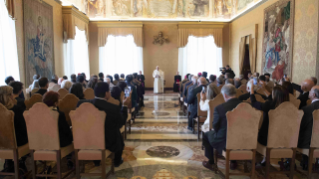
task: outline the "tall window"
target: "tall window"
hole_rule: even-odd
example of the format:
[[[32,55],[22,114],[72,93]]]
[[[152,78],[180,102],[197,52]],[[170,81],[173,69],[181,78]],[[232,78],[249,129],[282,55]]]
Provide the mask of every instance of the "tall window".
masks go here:
[[[99,48],[99,70],[105,74],[115,75],[113,74],[119,73],[129,74],[140,71],[143,71],[143,51],[142,47],[136,46],[133,35],[125,36],[115,36],[109,35],[105,46]]]
[[[199,37],[189,36],[187,45],[183,48],[179,48],[179,58],[178,67],[180,74],[184,76],[188,73],[195,74],[199,74],[197,73],[205,71],[209,74],[213,74],[217,75],[220,74],[219,68],[222,67],[222,48],[218,48],[215,43],[213,36],[203,37]]]
[[[15,21],[13,20],[9,17],[7,9],[3,0],[0,0],[0,85],[5,85],[5,78],[8,76],[13,76],[15,80],[20,80],[19,68],[17,51],[16,34],[15,25]]]
[[[89,59],[88,50],[88,45],[86,36],[85,31],[80,31],[76,26],[76,35],[74,40],[68,40],[68,43],[64,44],[64,72],[69,78],[71,74],[85,73],[88,78],[90,75]]]

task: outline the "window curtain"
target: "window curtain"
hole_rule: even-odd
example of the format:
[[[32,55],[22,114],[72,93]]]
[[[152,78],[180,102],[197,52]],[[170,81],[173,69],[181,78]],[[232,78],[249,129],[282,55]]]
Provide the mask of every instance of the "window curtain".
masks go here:
[[[90,77],[89,65],[88,44],[86,36],[86,32],[79,30],[76,26],[76,32],[75,39],[73,40],[69,40],[67,41],[69,42],[64,44],[64,74],[70,77],[71,74],[85,73],[87,77]]]
[[[122,36],[118,36],[108,35],[107,42],[105,46],[99,48],[99,70],[105,74],[113,75],[116,73],[121,74],[119,73],[130,74],[140,71],[143,71],[143,48],[139,47],[135,44],[133,35]]]
[[[220,73],[219,67],[222,67],[222,48],[217,47],[214,40],[214,36],[203,37],[199,37],[189,36],[187,45],[183,48],[179,48],[178,67],[180,74],[184,76],[188,73],[195,74],[197,75],[200,72],[206,71],[208,74],[212,74],[219,75]]]
[[[5,85],[5,78],[8,76],[13,76],[15,80],[20,80],[19,65],[18,61],[17,48],[16,38],[15,21],[11,18],[9,17],[7,8],[4,1],[0,0],[0,85]]]

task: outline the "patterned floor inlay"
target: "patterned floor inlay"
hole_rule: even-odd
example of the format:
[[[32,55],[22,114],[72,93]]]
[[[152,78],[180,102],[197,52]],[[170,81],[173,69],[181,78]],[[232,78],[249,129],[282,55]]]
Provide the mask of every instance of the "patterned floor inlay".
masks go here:
[[[174,156],[178,156],[180,153],[180,151],[176,148],[168,146],[156,146],[149,148],[146,152],[149,156],[163,158],[169,158]]]
[[[186,119],[182,122],[176,122],[176,118],[174,123],[172,122],[167,123],[163,122],[159,123],[150,122],[144,123],[137,123],[133,124],[132,128],[132,132],[136,133],[139,132],[144,132],[142,133],[148,132],[159,133],[157,132],[166,133],[193,133],[187,129],[188,124]]]

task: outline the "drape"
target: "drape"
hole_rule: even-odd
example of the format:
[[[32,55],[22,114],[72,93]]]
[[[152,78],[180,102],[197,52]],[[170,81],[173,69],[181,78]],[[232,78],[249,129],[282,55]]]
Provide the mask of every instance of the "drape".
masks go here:
[[[184,47],[187,45],[189,36],[202,37],[213,36],[215,41],[216,46],[221,48],[223,45],[223,33],[222,28],[215,28],[217,29],[211,28],[205,28],[201,29],[200,27],[198,28],[179,28],[178,33],[178,46],[179,48]]]
[[[249,35],[249,52],[250,62],[250,66],[251,72],[255,72],[256,70],[256,64],[255,51],[255,47],[256,47],[255,43],[255,39],[251,37],[253,36],[251,35]]]
[[[63,6],[63,29],[65,33],[65,37],[66,36],[64,40],[74,40],[76,35],[76,27],[80,30],[85,32],[86,40],[88,44],[89,42],[89,30],[88,26],[89,22],[89,18],[81,12],[73,7],[74,6]]]
[[[16,18],[15,17],[15,10],[14,6],[15,8],[15,4],[14,0],[5,0],[5,4],[7,8],[7,12],[12,19]]]
[[[219,68],[222,67],[222,48],[217,47],[214,40],[214,36],[202,37],[189,36],[188,40],[188,44],[183,48],[179,48],[178,59],[178,69],[181,75],[184,76],[188,73],[194,74],[205,71],[209,74],[213,74],[219,76],[220,72]]]
[[[121,74],[119,73],[130,74],[135,73],[143,70],[143,48],[139,47],[135,44],[133,35],[123,36],[118,36],[108,35],[107,42],[105,46],[99,48],[99,70],[105,74],[113,75],[116,73]]]
[[[20,81],[19,65],[18,60],[17,49],[16,34],[15,25],[15,21],[11,19],[8,15],[8,11],[3,0],[0,0],[0,85],[5,85],[5,78],[8,76],[13,76],[14,79]]]
[[[64,44],[64,74],[70,77],[71,74],[85,73],[88,78],[90,75],[89,59],[88,50],[88,44],[86,40],[86,35],[85,31],[81,31],[76,26],[76,32],[75,39],[73,40],[69,40],[67,41],[69,42]]]
[[[134,40],[134,43],[139,47],[143,47],[143,28],[139,27],[137,28],[98,28],[98,46],[101,47],[105,46],[107,44],[107,40],[110,35],[115,36],[133,36]]]
[[[239,45],[239,68],[240,74],[243,74],[243,68],[245,53],[246,37],[242,37]]]

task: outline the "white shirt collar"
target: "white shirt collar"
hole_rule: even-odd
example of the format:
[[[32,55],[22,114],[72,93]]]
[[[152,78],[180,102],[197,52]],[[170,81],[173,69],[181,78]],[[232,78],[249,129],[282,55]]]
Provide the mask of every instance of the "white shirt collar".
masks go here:
[[[319,101],[319,99],[315,99],[311,101],[313,102],[312,103]]]
[[[95,97],[95,99],[97,99],[107,101],[105,98]]]

